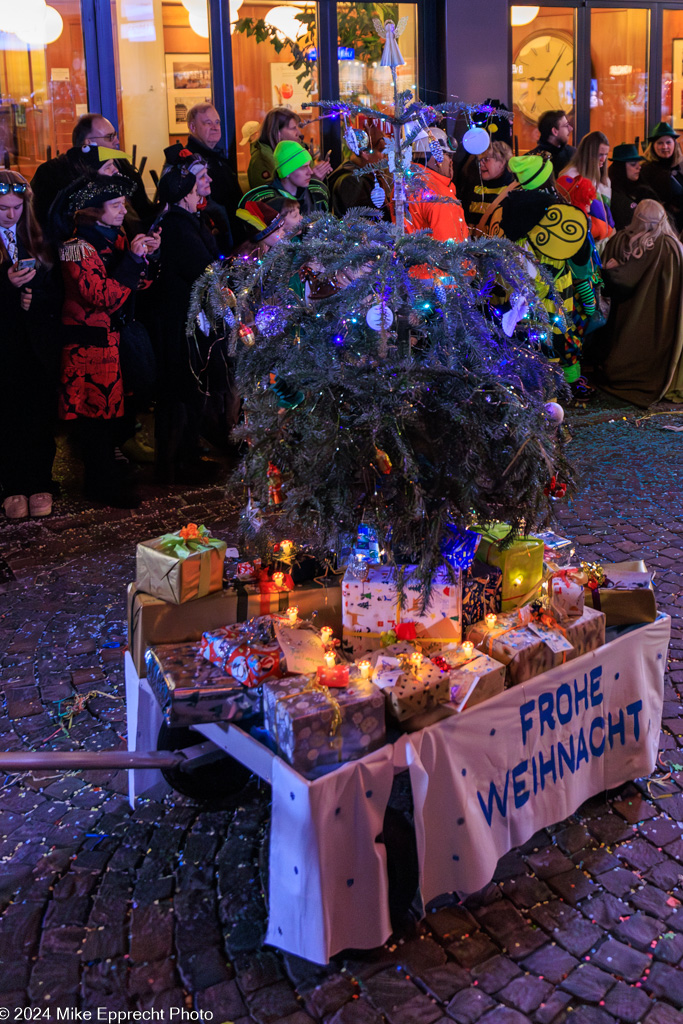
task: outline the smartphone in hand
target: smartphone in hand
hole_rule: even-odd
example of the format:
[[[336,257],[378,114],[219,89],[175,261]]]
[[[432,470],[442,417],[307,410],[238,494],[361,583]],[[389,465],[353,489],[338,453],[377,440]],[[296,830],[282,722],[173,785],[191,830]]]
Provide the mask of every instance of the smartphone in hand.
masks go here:
[[[34,269],[36,262],[36,258],[24,258],[26,259],[21,259],[17,262],[17,266],[19,271],[25,271],[30,269]]]

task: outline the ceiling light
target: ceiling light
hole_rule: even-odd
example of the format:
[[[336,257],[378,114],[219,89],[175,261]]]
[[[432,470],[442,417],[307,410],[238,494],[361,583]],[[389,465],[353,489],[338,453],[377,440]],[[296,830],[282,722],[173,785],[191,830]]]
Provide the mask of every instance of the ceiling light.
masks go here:
[[[540,10],[540,6],[511,6],[511,22],[512,26],[523,26],[528,24],[536,18]]]

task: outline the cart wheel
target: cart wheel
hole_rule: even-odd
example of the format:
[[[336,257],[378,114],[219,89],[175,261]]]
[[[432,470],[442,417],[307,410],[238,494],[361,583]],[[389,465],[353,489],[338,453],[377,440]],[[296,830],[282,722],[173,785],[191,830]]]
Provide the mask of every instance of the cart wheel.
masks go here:
[[[178,768],[162,769],[163,777],[174,790],[201,802],[214,802],[233,795],[241,791],[251,777],[250,771],[238,761],[229,755],[225,754],[211,763],[201,766],[190,772]],[[201,734],[189,728],[170,727],[163,721],[158,735],[157,750],[178,751],[201,743],[204,739]]]

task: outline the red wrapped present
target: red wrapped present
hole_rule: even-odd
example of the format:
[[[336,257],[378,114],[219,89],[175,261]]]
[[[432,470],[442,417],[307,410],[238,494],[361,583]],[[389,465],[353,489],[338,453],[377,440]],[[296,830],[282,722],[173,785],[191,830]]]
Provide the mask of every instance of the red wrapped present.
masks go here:
[[[233,625],[217,629],[204,633],[200,645],[201,655],[209,661],[220,666],[224,672],[245,686],[260,686],[265,679],[283,677],[287,671],[284,654],[279,644],[272,635],[272,623],[267,623],[262,620],[256,620],[251,623]]]

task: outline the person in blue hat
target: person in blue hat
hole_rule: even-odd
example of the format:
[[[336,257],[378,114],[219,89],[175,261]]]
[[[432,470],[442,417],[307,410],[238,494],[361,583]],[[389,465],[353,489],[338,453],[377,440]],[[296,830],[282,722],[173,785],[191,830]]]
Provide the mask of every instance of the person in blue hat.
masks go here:
[[[641,170],[640,181],[654,191],[659,202],[663,205],[679,232],[683,229],[683,151],[678,140],[679,136],[668,122],[663,121],[658,123],[647,140],[648,145],[644,152],[645,162]]]
[[[642,165],[645,161],[645,157],[639,154],[637,147],[634,143],[623,143],[614,147],[609,172],[609,176],[612,192],[611,211],[617,230],[621,230],[630,224],[636,207],[641,200],[646,198],[658,199],[652,188],[640,181]]]

